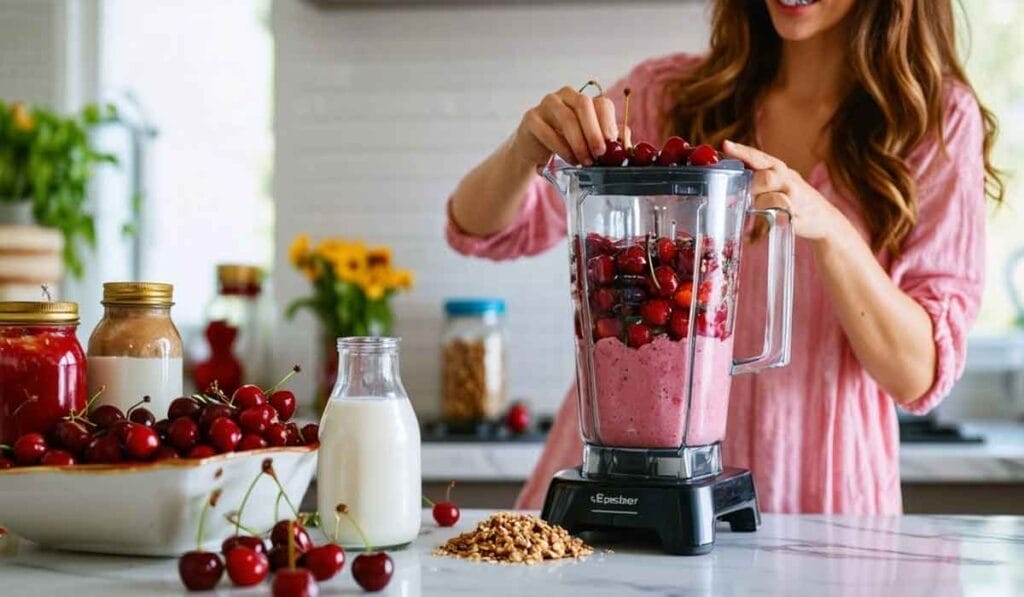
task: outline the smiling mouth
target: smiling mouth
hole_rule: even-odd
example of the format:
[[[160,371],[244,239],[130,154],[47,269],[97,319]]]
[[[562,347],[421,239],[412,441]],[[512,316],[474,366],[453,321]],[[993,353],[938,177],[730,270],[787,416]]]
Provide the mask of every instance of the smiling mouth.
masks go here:
[[[778,0],[778,2],[784,6],[790,7],[794,7],[807,6],[818,2],[820,0]]]

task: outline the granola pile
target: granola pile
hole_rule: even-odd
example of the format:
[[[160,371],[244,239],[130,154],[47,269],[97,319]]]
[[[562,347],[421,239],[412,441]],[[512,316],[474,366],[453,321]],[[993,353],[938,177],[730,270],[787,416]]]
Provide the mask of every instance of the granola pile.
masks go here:
[[[432,552],[438,556],[451,556],[480,562],[535,564],[545,560],[578,559],[591,554],[594,550],[578,538],[572,537],[564,528],[549,524],[534,516],[505,512],[499,512],[480,522],[474,531],[460,534]]]

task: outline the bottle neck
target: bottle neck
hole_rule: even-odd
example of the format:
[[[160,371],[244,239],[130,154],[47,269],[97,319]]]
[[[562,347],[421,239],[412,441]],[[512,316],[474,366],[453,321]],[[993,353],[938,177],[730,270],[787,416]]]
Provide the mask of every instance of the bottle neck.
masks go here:
[[[388,338],[355,338],[338,340],[339,360],[338,382],[335,397],[360,397],[403,398],[407,396],[400,377],[398,344],[396,339]]]

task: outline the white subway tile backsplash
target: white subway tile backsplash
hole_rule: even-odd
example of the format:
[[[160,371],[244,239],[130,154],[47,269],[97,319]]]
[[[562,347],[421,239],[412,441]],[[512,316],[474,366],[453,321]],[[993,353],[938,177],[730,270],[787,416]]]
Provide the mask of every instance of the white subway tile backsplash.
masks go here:
[[[509,307],[511,394],[531,400],[540,411],[555,411],[574,375],[565,243],[545,255],[509,263],[494,263],[458,256],[444,242],[445,200],[464,173],[511,133],[523,112],[548,92],[596,77],[609,84],[642,59],[675,51],[698,50],[707,42],[702,5],[693,3],[635,2],[612,4],[451,5],[373,8],[324,7],[296,0],[275,0],[272,21],[275,37],[275,180],[277,267],[274,281],[279,306],[306,292],[305,282],[286,265],[286,249],[295,234],[350,236],[393,246],[396,262],[417,272],[415,291],[396,300],[397,333],[403,337],[403,377],[421,416],[438,412],[439,339],[443,321],[442,302],[448,296],[483,295],[506,297]],[[278,361],[313,359],[313,319],[305,315],[281,327],[275,353]],[[314,375],[301,380],[299,390],[311,389]]]

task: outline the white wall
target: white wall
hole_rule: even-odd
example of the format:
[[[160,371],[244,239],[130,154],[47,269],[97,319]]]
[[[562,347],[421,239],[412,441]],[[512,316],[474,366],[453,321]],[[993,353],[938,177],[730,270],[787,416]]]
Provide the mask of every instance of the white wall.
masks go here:
[[[459,295],[498,295],[508,299],[512,343],[510,369],[512,394],[530,399],[539,410],[554,411],[573,377],[565,245],[541,257],[502,265],[462,258],[446,247],[443,237],[445,199],[463,173],[512,131],[521,114],[547,92],[595,77],[609,84],[643,58],[684,50],[700,50],[707,42],[703,7],[693,2],[556,3],[520,6],[459,4],[409,8],[353,8],[321,5],[299,0],[274,0],[272,21],[276,47],[275,125],[276,145],[275,178],[277,269],[275,281],[279,306],[307,291],[306,284],[287,266],[286,249],[295,234],[350,236],[394,246],[397,264],[414,268],[418,280],[413,293],[396,301],[398,332],[403,338],[403,377],[421,416],[438,412],[438,347],[444,297]],[[277,362],[312,362],[314,321],[308,317],[280,327],[275,352]]]
[[[0,96],[6,99],[21,99],[34,102],[53,103],[59,99],[62,64],[61,59],[61,49],[57,41],[57,32],[62,18],[57,3],[43,0],[1,0],[0,5]]]

